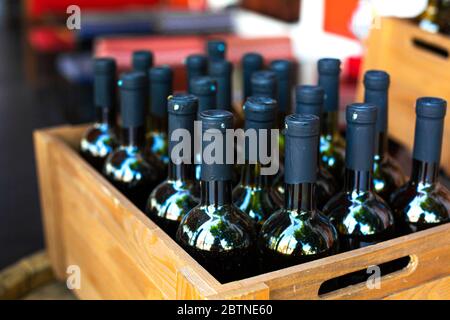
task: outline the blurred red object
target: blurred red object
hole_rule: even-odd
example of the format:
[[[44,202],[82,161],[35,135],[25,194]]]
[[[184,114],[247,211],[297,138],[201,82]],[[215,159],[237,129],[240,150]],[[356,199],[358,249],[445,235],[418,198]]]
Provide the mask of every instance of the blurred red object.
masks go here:
[[[69,51],[75,49],[75,37],[73,32],[71,32],[66,28],[44,27],[34,27],[29,30],[28,37],[28,41],[31,47],[35,50],[42,53],[52,53],[64,51]]]
[[[141,37],[105,38],[97,40],[94,46],[94,55],[98,57],[111,57],[116,59],[119,70],[123,71],[131,68],[131,60],[132,52],[136,50],[149,50],[153,51],[156,65],[166,64],[172,66],[175,71],[175,89],[180,90],[185,88],[185,79],[184,60],[188,55],[198,53],[204,53],[207,39],[221,39],[225,41],[227,45],[227,59],[233,63],[238,64],[242,56],[248,52],[258,52],[264,56],[266,62],[276,59],[289,59],[294,60],[290,38],[286,37],[248,38],[226,35],[207,36],[206,37],[194,36],[187,36],[165,37],[161,36]]]
[[[33,18],[38,18],[43,15],[66,15],[67,7],[71,5],[78,5],[83,10],[85,9],[90,11],[101,10],[103,11],[108,10],[121,10],[129,8],[137,8],[149,6],[154,6],[160,3],[160,0],[26,0],[26,7],[28,15]]]
[[[324,30],[327,32],[333,33],[350,38],[356,39],[350,30],[349,26],[354,12],[357,8],[360,0],[325,0],[324,25]]]
[[[347,58],[347,59],[344,64],[344,74],[348,81],[355,82],[359,81],[359,76],[361,68],[362,58],[361,56],[354,56]]]

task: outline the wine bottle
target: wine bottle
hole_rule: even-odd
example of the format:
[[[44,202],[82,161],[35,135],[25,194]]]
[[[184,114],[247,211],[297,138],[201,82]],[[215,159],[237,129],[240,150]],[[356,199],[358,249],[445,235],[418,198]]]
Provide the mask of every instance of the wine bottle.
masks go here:
[[[318,64],[319,80],[318,85],[323,88],[325,93],[324,110],[321,119],[320,157],[324,167],[332,174],[339,186],[342,186],[344,169],[345,165],[344,158],[345,150],[344,148],[345,144],[338,130],[339,93],[340,60],[329,58],[319,60]]]
[[[116,65],[115,60],[108,58],[96,58],[94,61],[94,103],[96,111],[96,120],[94,124],[86,130],[81,140],[80,149],[82,156],[95,168],[101,172],[106,158],[116,147],[118,143],[115,130],[116,92]]]
[[[213,78],[206,76],[204,77],[199,77],[192,79],[191,84],[192,93],[198,98],[198,111],[197,120],[200,120],[200,113],[206,110],[212,109],[216,109],[217,97],[217,83]],[[201,154],[197,153],[195,156],[197,165],[195,167],[195,176],[197,181],[200,181],[201,175]],[[195,137],[196,141],[201,141],[201,137]]]
[[[207,74],[207,57],[204,55],[196,54],[192,54],[187,57],[186,62],[186,70],[187,78],[188,92],[192,94],[191,82],[192,84],[192,79],[196,78],[197,77],[206,76]]]
[[[431,97],[425,97],[417,100],[416,107],[416,117],[415,134],[413,154],[413,165],[411,177],[409,181],[392,195],[391,201],[395,216],[398,233],[402,234],[414,232],[426,229],[441,224],[446,223],[450,221],[450,193],[438,180],[439,169],[444,126],[444,119],[446,112],[447,102],[443,99]]]
[[[226,55],[226,44],[224,41],[220,40],[209,40],[208,42],[207,40],[207,45],[206,49],[208,58],[210,62],[220,60],[224,60]]]
[[[270,135],[271,131],[275,126],[277,111],[277,102],[271,98],[263,97],[249,97],[243,106],[245,117],[245,130],[255,130],[257,139],[256,154],[251,157],[249,153],[251,148],[247,142],[245,156],[246,162],[241,169],[241,175],[239,184],[233,190],[233,204],[250,217],[256,222],[259,229],[268,217],[275,212],[278,207],[273,190],[271,185],[270,176],[260,174],[263,167],[259,158],[259,149],[262,144],[268,145],[266,150],[270,150]],[[262,140],[259,134],[260,130],[267,130],[267,139]]]
[[[243,102],[249,97],[253,95],[252,90],[251,78],[254,72],[259,71],[263,69],[263,65],[264,63],[263,58],[260,54],[256,53],[246,53],[241,60],[243,83]]]
[[[345,251],[367,246],[391,238],[394,231],[394,219],[391,211],[385,201],[373,191],[372,173],[373,169],[376,126],[377,108],[373,105],[361,103],[356,103],[348,106],[346,110],[347,127],[346,164],[344,189],[329,201],[324,207],[324,211],[336,228],[339,234],[340,250]]]
[[[255,232],[253,220],[232,204],[232,166],[225,163],[225,156],[226,152],[222,152],[222,156],[217,163],[208,164],[210,159],[203,158],[201,174],[201,200],[199,205],[194,208],[182,219],[176,235],[177,242],[218,280],[223,283],[240,279],[247,277],[254,268],[252,264],[255,260]],[[225,150],[227,144],[225,130],[233,128],[233,115],[229,111],[221,110],[207,110],[200,113],[203,135],[202,144],[204,152],[209,146],[217,140],[221,140]],[[217,145],[214,150],[221,147]]]
[[[146,201],[152,189],[157,185],[159,177],[157,169],[145,160],[143,150],[145,139],[144,119],[147,83],[145,74],[141,72],[130,72],[122,75],[119,82],[122,119],[122,138],[121,145],[109,155],[105,162],[103,172],[106,178],[109,180],[133,202],[141,209],[145,208]]]
[[[193,156],[188,156],[172,155],[172,151],[178,142],[171,139],[169,143],[169,156],[171,156],[171,160],[168,165],[169,169],[167,179],[156,187],[152,192],[147,202],[146,215],[149,217],[173,238],[174,238],[181,219],[198,203],[197,192],[195,185]],[[176,94],[169,97],[168,102],[169,123],[168,136],[170,137],[178,131],[183,130],[191,141],[190,147],[192,151],[192,138],[194,135],[194,122],[197,114],[198,100],[194,95]]]
[[[168,66],[158,66],[150,69],[148,73],[149,74],[150,98],[149,122],[147,128],[146,139],[145,156],[148,157],[156,158],[156,162],[163,173],[169,163],[167,135],[167,98],[173,93],[173,74],[172,69]]]
[[[277,94],[277,84],[276,75],[273,71],[267,70],[263,70],[261,71],[253,72],[251,80],[252,88],[252,92],[253,96],[262,96],[274,99],[277,99],[278,95]]]
[[[317,116],[319,120],[322,113],[322,108],[324,100],[324,92],[321,87],[308,85],[296,86],[296,114],[309,114]],[[324,205],[338,192],[336,183],[333,177],[319,160],[319,147],[317,150],[318,155],[316,160],[318,160],[317,167],[318,168],[316,184],[316,203],[319,210],[323,210]],[[284,184],[278,184],[277,189],[280,194],[284,194]]]
[[[438,16],[439,31],[444,34],[449,35],[450,35],[450,0],[441,0]]]
[[[263,224],[260,234],[258,243],[263,259],[264,268],[268,271],[274,270],[310,261],[333,254],[338,250],[338,238],[336,230],[327,218],[316,207],[315,185],[317,180],[317,153],[319,141],[319,118],[313,115],[303,115],[295,114],[286,117],[286,122],[285,179],[286,186],[285,203],[282,209],[277,211]]]
[[[375,192],[382,197],[385,201],[389,203],[389,199],[393,192],[405,183],[405,177],[400,166],[388,153],[388,136],[387,132],[388,124],[388,90],[390,82],[389,74],[383,71],[371,70],[366,72],[364,78],[365,94],[364,101],[377,107],[376,139],[375,146],[375,152],[373,178]]]
[[[279,107],[279,128],[283,127],[285,115],[290,113],[292,101],[293,78],[294,76],[293,63],[288,60],[280,60],[273,60],[270,65],[270,69],[274,72],[277,78],[277,95],[276,99],[278,103]]]
[[[233,65],[229,61],[225,60],[218,60],[216,61],[212,61],[210,65],[209,75],[216,81],[217,85],[217,97],[216,108],[220,109],[232,111],[232,75]]]

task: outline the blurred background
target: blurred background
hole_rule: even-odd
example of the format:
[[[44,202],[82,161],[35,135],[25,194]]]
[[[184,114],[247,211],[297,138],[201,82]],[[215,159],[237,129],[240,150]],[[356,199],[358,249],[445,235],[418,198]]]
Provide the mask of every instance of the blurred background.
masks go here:
[[[448,35],[450,31],[450,1],[404,0],[388,1],[372,0],[107,0],[0,0],[0,166],[2,170],[0,177],[0,269],[44,247],[34,160],[32,133],[34,129],[67,123],[75,124],[93,121],[94,111],[92,103],[92,56],[111,56],[116,58],[121,72],[131,67],[131,52],[138,49],[153,50],[157,64],[170,64],[175,70],[175,90],[185,89],[184,58],[189,54],[203,52],[206,39],[221,38],[227,42],[227,58],[235,64],[235,100],[241,101],[239,60],[244,53],[252,51],[260,52],[267,62],[274,59],[291,59],[297,62],[297,83],[316,83],[316,62],[321,57],[333,57],[341,59],[343,64],[341,84],[341,110],[347,103],[357,100],[359,77],[364,68],[363,64],[369,48],[386,56],[392,48],[388,45],[367,45],[372,31],[382,32],[382,19],[388,18],[408,21],[423,32],[441,38],[430,38],[432,42],[438,39],[441,47],[427,41],[417,44],[428,51],[422,59],[430,59],[439,66],[448,67]],[[405,172],[409,173],[409,153],[407,147],[403,147],[400,138],[392,142],[391,147],[405,165]],[[412,102],[417,96],[411,91]],[[405,124],[413,128],[413,122]],[[407,61],[414,68],[414,62]]]

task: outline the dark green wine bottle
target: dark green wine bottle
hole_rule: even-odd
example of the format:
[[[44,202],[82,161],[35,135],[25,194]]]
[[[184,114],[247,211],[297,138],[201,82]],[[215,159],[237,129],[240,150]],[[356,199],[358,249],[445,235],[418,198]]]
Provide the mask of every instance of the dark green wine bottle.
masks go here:
[[[322,112],[322,108],[324,100],[324,92],[322,88],[317,86],[304,85],[302,86],[297,86],[296,91],[296,114],[311,114],[316,116],[320,119]],[[324,206],[338,190],[335,180],[332,176],[319,160],[319,155],[317,158],[318,161],[317,166],[318,170],[317,174],[316,187],[317,206],[321,211]],[[284,184],[279,183],[276,188],[279,193],[284,195]],[[319,147],[316,152],[319,153]]]
[[[261,55],[257,53],[250,52],[244,55],[241,60],[242,73],[243,93],[243,102],[249,97],[253,95],[252,89],[252,85],[251,80],[253,73],[262,70],[264,65],[264,61]]]
[[[173,74],[172,69],[168,66],[161,66],[152,68],[148,71],[150,99],[150,115],[147,127],[145,153],[146,157],[152,157],[156,159],[162,171],[165,172],[169,163],[167,135],[167,98],[173,93]]]
[[[226,48],[227,50],[226,44],[223,40],[215,39],[207,41],[206,46],[206,50],[208,58],[211,63],[211,61],[224,60],[226,57]]]
[[[141,209],[144,210],[147,199],[151,191],[158,183],[159,176],[157,167],[153,164],[146,161],[143,153],[145,138],[144,119],[147,83],[145,74],[141,72],[130,72],[122,75],[119,83],[120,93],[122,124],[122,138],[121,145],[109,155],[105,162],[103,172],[106,178],[110,181],[132,201]]]
[[[96,58],[94,61],[94,103],[96,111],[96,120],[94,124],[86,130],[82,138],[80,144],[80,151],[83,157],[95,168],[101,172],[105,161],[108,155],[117,147],[118,143],[115,130],[116,102],[116,65],[115,60],[108,58]]]
[[[346,113],[347,125],[346,166],[344,190],[331,199],[324,207],[324,211],[336,228],[339,234],[340,250],[345,251],[363,247],[389,239],[394,235],[394,219],[391,211],[385,201],[374,192],[372,179],[376,126],[377,108],[371,104],[355,103],[347,107]]]
[[[188,90],[189,93],[192,93],[192,80],[195,78],[207,75],[208,61],[206,56],[204,55],[197,54],[193,54],[188,56],[185,63],[186,65],[186,71]]]
[[[343,139],[338,130],[339,95],[340,59],[325,58],[318,61],[318,66],[319,80],[318,85],[323,88],[325,93],[324,108],[321,120],[320,156],[324,167],[332,174],[339,186],[343,186],[343,176],[345,165],[344,159],[345,149],[345,144]]]
[[[257,139],[256,154],[251,157],[249,153],[250,147],[248,142],[245,144],[246,148],[245,156],[246,162],[241,169],[241,174],[240,183],[233,189],[233,201],[236,207],[251,217],[257,224],[259,228],[271,214],[275,212],[278,207],[272,187],[271,176],[262,174],[260,170],[264,168],[259,158],[259,149],[263,143],[267,146],[266,150],[270,150],[270,131],[276,127],[277,105],[275,100],[265,97],[249,97],[243,107],[245,116],[245,131],[251,130],[255,132]],[[261,129],[267,131],[267,140],[261,140],[259,133]]]
[[[374,170],[373,174],[374,190],[380,196],[387,202],[394,191],[405,183],[405,177],[400,166],[388,153],[388,90],[390,82],[389,74],[383,71],[371,70],[366,72],[364,77],[365,93],[364,101],[377,106],[376,140],[375,147]]]
[[[403,234],[414,232],[422,230],[445,223],[450,222],[450,191],[440,184],[438,180],[439,169],[444,128],[444,120],[447,106],[447,102],[443,99],[431,97],[425,97],[417,100],[416,109],[416,115],[415,136],[413,154],[413,167],[410,181],[403,186],[392,195],[391,201],[395,216],[398,233]]]
[[[217,82],[209,76],[205,76],[203,77],[199,77],[192,79],[191,84],[192,94],[198,98],[198,111],[197,120],[200,120],[200,113],[204,111],[217,108],[216,104],[217,102]],[[195,176],[197,181],[201,181],[201,154],[197,153],[195,156],[196,161],[195,172]],[[200,141],[202,137],[194,137]]]
[[[270,63],[270,70],[274,72],[276,76],[277,80],[277,95],[276,99],[279,107],[278,125],[279,129],[284,127],[284,119],[286,115],[291,113],[292,97],[293,84],[294,74],[294,66],[292,62],[288,60],[283,60],[275,60]]]
[[[232,109],[232,76],[233,66],[231,62],[227,60],[217,60],[210,63],[209,75],[216,81],[217,85],[217,95],[216,108],[231,111]]]
[[[223,141],[223,149],[222,156],[218,162],[209,164],[211,159],[203,158],[201,174],[201,202],[182,219],[176,235],[177,242],[218,280],[223,283],[244,278],[254,271],[255,255],[255,234],[254,223],[249,217],[232,204],[232,166],[225,163],[227,140],[225,130],[233,128],[233,115],[229,111],[221,110],[207,110],[200,113],[203,135],[202,144],[204,152],[217,140]],[[215,150],[221,146],[216,145]]]
[[[196,193],[195,185],[193,157],[185,158],[180,155],[171,155],[174,148],[179,142],[171,139],[169,143],[169,156],[171,156],[168,167],[169,167],[167,179],[156,187],[152,192],[147,202],[146,213],[149,217],[173,238],[174,238],[181,219],[197,204],[199,200]],[[194,122],[196,118],[198,106],[198,100],[194,95],[176,94],[168,98],[169,127],[168,132],[169,137],[182,130],[184,134],[188,135],[190,142],[189,146],[192,150],[193,141],[191,139],[194,135]]]
[[[296,114],[286,117],[285,184],[285,203],[283,208],[277,211],[263,224],[260,234],[258,243],[263,259],[264,269],[271,271],[318,259],[333,254],[337,251],[338,241],[337,233],[330,221],[317,209],[316,202],[317,161],[319,138],[319,118],[313,115],[301,115]]]

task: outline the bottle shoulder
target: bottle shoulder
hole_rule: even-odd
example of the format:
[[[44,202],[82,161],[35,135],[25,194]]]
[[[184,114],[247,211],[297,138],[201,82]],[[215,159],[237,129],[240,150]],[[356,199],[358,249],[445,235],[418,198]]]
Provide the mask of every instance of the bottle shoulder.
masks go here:
[[[438,182],[436,184],[428,185],[415,184],[410,182],[408,182],[393,194],[391,202],[395,212],[400,213],[407,218],[408,222],[414,223],[422,221],[428,223],[442,223],[448,221],[450,218],[450,191]]]
[[[372,192],[367,192],[358,194],[346,192],[341,192],[331,199],[324,208],[324,212],[330,219],[330,220],[336,227],[341,234],[350,234],[359,233],[365,235],[372,235],[380,233],[393,227],[394,223],[394,218],[390,208],[382,198]]]
[[[280,209],[269,218],[264,224],[260,233],[260,245],[270,250],[287,255],[314,255],[326,252],[336,245],[337,239],[337,233],[334,227],[326,217],[318,211],[313,213],[295,213],[284,209]]]
[[[377,189],[377,183],[388,184],[396,189],[404,185],[406,181],[406,177],[402,169],[397,161],[387,154],[380,160],[375,157],[373,174],[374,184]]]
[[[80,148],[82,152],[91,154],[93,156],[100,157],[104,157],[110,153],[116,148],[118,144],[116,135],[111,127],[103,124],[95,124],[87,129],[81,139],[80,144]]]
[[[250,248],[254,242],[255,235],[254,222],[241,211],[233,205],[215,206],[209,206],[200,204],[193,208],[183,219],[177,233],[177,239],[182,245],[195,248],[199,250],[221,252],[239,249]]]
[[[150,165],[144,158],[140,149],[136,147],[121,146],[114,150],[106,159],[103,171],[106,176],[114,180],[120,181],[125,183],[129,183],[134,181],[157,180],[157,170]]]
[[[146,215],[153,216],[163,217],[170,220],[178,221],[189,211],[197,205],[199,200],[193,194],[193,185],[174,181],[168,181],[166,180],[157,186],[151,193],[148,200],[146,210]]]

